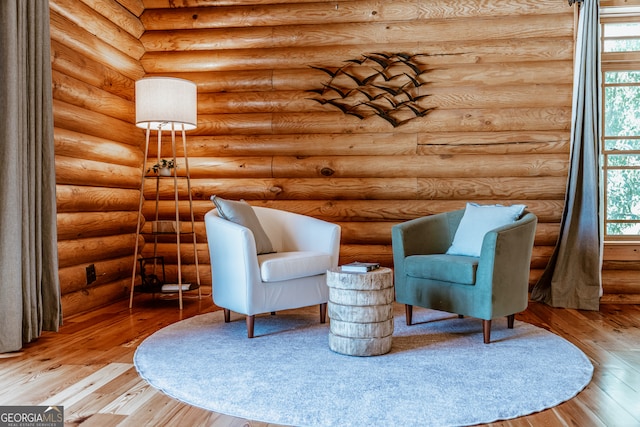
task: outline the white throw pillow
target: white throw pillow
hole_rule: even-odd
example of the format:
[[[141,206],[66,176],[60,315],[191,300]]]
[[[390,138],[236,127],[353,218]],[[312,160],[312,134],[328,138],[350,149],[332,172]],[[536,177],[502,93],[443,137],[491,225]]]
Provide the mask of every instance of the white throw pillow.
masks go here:
[[[521,204],[509,206],[495,205],[479,205],[475,203],[467,203],[465,211],[454,237],[453,243],[446,253],[452,255],[461,255],[479,257],[481,250],[483,239],[486,233],[494,229],[514,222],[520,218],[526,206]]]

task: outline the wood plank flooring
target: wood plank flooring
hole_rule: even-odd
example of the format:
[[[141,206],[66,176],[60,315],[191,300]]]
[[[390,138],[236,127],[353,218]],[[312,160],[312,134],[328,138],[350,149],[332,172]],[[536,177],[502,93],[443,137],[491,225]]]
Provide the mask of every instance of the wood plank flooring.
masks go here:
[[[210,412],[181,403],[152,388],[138,376],[132,362],[135,349],[142,340],[162,327],[191,316],[216,310],[210,297],[186,299],[182,313],[178,308],[177,301],[165,298],[152,300],[150,295],[136,296],[133,310],[129,310],[127,300],[94,311],[69,318],[58,333],[47,333],[18,353],[0,356],[0,405],[64,405],[66,425],[99,426],[203,426],[224,427],[273,425]],[[515,427],[526,426],[604,426],[625,427],[640,426],[640,305],[603,305],[599,312],[557,309],[531,302],[527,311],[516,316],[516,321],[525,321],[557,333],[581,348],[591,360],[595,368],[593,381],[578,396],[556,407],[528,416],[486,425]],[[403,426],[403,420],[398,420],[397,426]]]

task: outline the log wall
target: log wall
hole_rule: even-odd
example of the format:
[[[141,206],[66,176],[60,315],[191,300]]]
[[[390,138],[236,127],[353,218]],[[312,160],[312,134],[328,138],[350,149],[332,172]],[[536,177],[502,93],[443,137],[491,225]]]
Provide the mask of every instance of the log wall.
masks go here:
[[[213,194],[318,217],[342,225],[341,262],[376,260],[391,267],[390,226],[412,218],[464,207],[466,201],[485,203],[524,203],[540,217],[531,277],[534,282],[547,262],[558,232],[567,176],[571,106],[574,11],[563,2],[555,0],[523,2],[473,0],[468,2],[404,0],[389,2],[367,0],[343,2],[267,1],[175,1],[147,0],[141,20],[146,30],[141,40],[146,50],[140,61],[148,75],[174,75],[198,83],[199,127],[187,139],[198,219],[212,206],[208,199]],[[374,52],[424,54],[421,93],[429,95],[422,105],[433,112],[397,127],[376,116],[362,120],[312,100],[312,90],[327,82],[328,74],[314,67],[339,68],[347,61]],[[173,212],[170,185],[161,188],[161,212],[169,220]],[[146,213],[153,213],[152,202],[147,202]],[[155,187],[149,186],[145,196],[151,197]]]
[[[212,206],[209,197],[215,195],[318,217],[342,225],[341,262],[375,260],[392,267],[390,231],[393,224],[413,218],[464,207],[465,202],[524,204],[539,217],[530,282],[539,278],[557,239],[568,169],[574,35],[577,17],[565,1],[452,0],[344,1],[298,0],[109,0],[52,0],[52,48],[56,129],[61,276],[66,314],[124,296],[129,285],[144,135],[134,127],[133,84],[137,78],[157,75],[183,77],[198,84],[198,129],[188,133],[187,142],[196,216],[200,274],[204,285],[211,284],[203,217]],[[314,67],[334,68],[373,52],[427,54],[421,58],[423,106],[433,111],[397,127],[377,116],[360,119],[313,100],[313,91],[328,81],[328,74]],[[605,294],[636,294],[635,248],[606,250]],[[160,218],[171,220],[174,215],[170,180],[160,181]],[[175,274],[175,244],[163,237],[158,247],[169,263],[167,273]],[[192,245],[184,246],[183,268],[186,281],[195,278]],[[144,213],[148,220],[154,214],[155,182],[146,183]],[[99,280],[88,288],[84,282],[84,266],[95,262]],[[187,207],[185,183],[180,184],[181,207]],[[178,165],[185,164],[179,149]]]
[[[51,53],[53,85],[57,192],[59,272],[64,316],[94,308],[125,296],[130,286],[138,206],[142,156],[140,145],[143,133],[134,126],[134,82],[145,75],[140,60],[145,50],[140,40],[144,29],[136,13],[114,1],[50,0]],[[95,264],[97,280],[87,285],[86,266]]]

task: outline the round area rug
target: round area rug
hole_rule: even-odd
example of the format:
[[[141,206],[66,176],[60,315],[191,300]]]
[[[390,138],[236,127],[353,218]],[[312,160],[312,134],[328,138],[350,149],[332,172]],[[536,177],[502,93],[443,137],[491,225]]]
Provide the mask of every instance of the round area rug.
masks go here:
[[[381,356],[365,357],[346,356],[331,351],[328,346],[329,324],[320,324],[317,308],[286,311],[255,317],[255,338],[247,339],[244,317],[232,314],[232,322],[224,324],[222,311],[201,315],[170,325],[147,338],[135,352],[134,362],[139,374],[154,387],[183,402],[220,413],[270,423],[298,426],[464,426],[514,418],[552,407],[575,396],[591,381],[593,365],[578,348],[564,339],[540,328],[516,320],[514,329],[506,329],[506,319],[494,320],[490,345],[483,344],[481,321],[473,318],[458,319],[456,315],[414,307],[414,325],[406,327],[401,306],[396,305],[392,352]]]

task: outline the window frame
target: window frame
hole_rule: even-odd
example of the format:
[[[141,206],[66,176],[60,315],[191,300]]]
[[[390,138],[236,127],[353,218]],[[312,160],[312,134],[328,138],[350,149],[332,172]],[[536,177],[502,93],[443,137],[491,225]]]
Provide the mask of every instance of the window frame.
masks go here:
[[[612,87],[640,86],[640,82],[631,84],[606,83],[606,72],[627,71],[640,72],[640,51],[622,52],[605,52],[604,46],[606,40],[615,40],[636,39],[640,37],[610,36],[605,38],[605,25],[619,23],[640,23],[640,6],[633,7],[619,7],[601,8],[600,16],[601,34],[601,76],[602,104],[601,109],[603,120],[601,140],[600,144],[601,152],[600,161],[602,181],[601,185],[603,200],[603,229],[605,242],[640,242],[640,234],[634,235],[612,235],[607,232],[609,224],[622,223],[634,223],[640,225],[640,218],[636,220],[609,220],[607,211],[608,205],[608,172],[614,170],[640,170],[640,166],[612,166],[609,161],[610,156],[623,155],[640,155],[640,148],[632,150],[607,150],[606,145],[608,141],[624,139],[640,141],[640,134],[629,136],[605,136],[605,127],[606,89]]]

